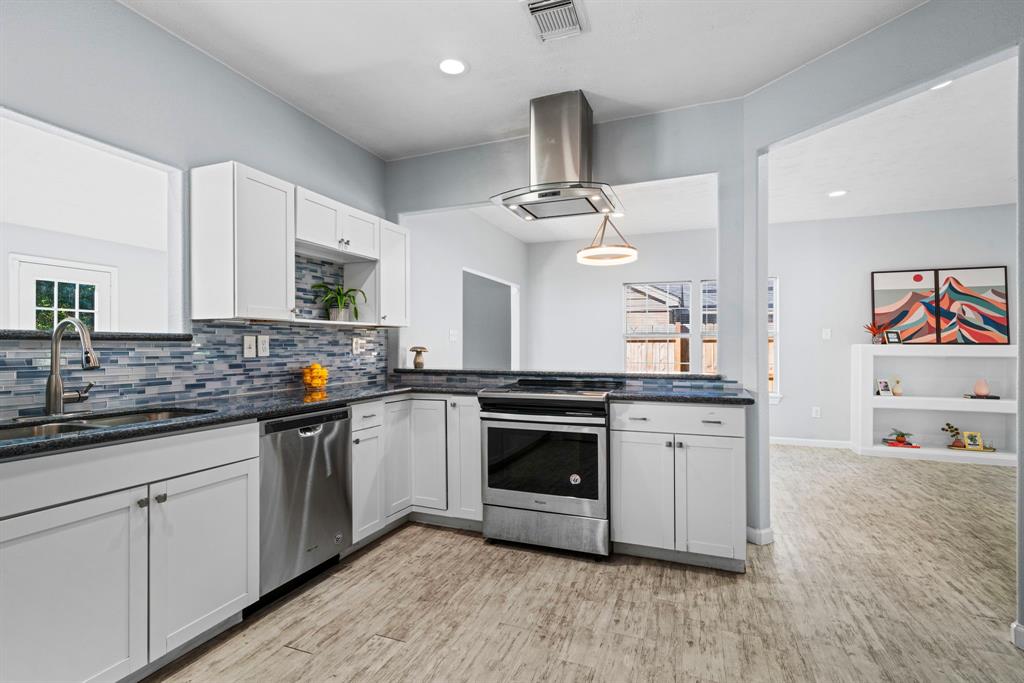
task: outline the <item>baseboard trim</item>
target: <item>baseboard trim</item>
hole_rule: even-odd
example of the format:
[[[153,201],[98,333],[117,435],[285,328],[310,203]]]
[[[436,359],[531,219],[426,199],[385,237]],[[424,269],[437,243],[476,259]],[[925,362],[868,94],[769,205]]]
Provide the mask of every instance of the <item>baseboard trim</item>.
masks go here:
[[[737,573],[746,573],[746,564],[744,560],[739,559],[719,557],[695,553],[650,547],[626,543],[612,542],[612,554],[627,555],[721,570]]]
[[[1018,649],[1024,650],[1024,625],[1015,621],[1011,625],[1011,640]]]
[[[775,445],[798,446],[835,449],[851,449],[853,444],[849,441],[817,439],[813,439],[794,437],[782,437],[772,436],[770,439],[770,445]]]
[[[757,545],[767,545],[773,543],[774,539],[772,528],[757,528],[747,527],[746,531],[748,542]]]
[[[243,621],[243,612],[238,612],[230,617],[167,653],[158,659],[131,673],[120,681],[120,683],[137,683],[196,648]]]

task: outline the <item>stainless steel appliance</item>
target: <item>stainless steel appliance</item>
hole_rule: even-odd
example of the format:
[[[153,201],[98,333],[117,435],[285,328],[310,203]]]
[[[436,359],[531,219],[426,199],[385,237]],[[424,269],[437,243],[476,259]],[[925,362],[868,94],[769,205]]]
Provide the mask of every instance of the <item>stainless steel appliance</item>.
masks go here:
[[[352,545],[352,510],[349,489],[351,423],[349,411],[344,409],[266,422],[261,425],[260,457],[260,596],[264,595],[294,578],[343,552]]]
[[[543,379],[521,379],[515,384],[480,391],[484,484],[483,534],[487,538],[502,539],[604,555],[609,554],[608,481],[608,392],[621,384],[613,381]]]

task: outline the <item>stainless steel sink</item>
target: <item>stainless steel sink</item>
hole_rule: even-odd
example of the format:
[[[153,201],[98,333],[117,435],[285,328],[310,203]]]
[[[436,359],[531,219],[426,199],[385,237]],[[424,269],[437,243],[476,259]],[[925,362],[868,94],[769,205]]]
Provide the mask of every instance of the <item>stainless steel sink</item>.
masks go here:
[[[0,440],[46,436],[50,436],[93,429],[92,426],[76,422],[57,422],[25,426],[21,425],[10,427],[0,427]]]
[[[178,418],[206,414],[216,412],[212,410],[188,409],[162,409],[158,410],[146,411],[113,416],[104,416],[80,418],[76,421],[92,427],[105,427],[118,426]]]

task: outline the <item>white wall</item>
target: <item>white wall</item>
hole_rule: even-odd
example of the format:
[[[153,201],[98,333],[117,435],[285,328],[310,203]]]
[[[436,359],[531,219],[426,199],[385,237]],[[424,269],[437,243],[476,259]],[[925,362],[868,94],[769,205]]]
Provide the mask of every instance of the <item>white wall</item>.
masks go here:
[[[523,319],[528,321],[523,367],[530,369],[624,371],[624,341],[623,283],[689,280],[693,283],[691,304],[694,308],[691,320],[699,318],[699,280],[717,278],[717,230],[704,229],[665,233],[627,236],[641,253],[635,263],[613,267],[595,267],[576,264],[576,253],[587,240],[528,244],[528,270],[529,294],[524,299]],[[700,345],[696,325],[691,343],[691,372],[700,372]]]
[[[412,367],[412,355],[407,350],[414,345],[426,346],[430,351],[425,355],[425,367],[462,369],[463,352],[462,313],[463,268],[467,268],[520,286],[521,298],[527,294],[527,250],[525,244],[464,210],[452,210],[402,216],[400,222],[411,233],[410,266],[411,317],[410,326],[389,335],[389,358],[393,367]],[[521,324],[520,345],[525,326]],[[454,329],[455,341],[449,338]]]
[[[871,341],[861,327],[871,320],[871,271],[942,267],[1007,265],[1011,315],[1020,291],[1016,284],[1016,205],[977,208],[771,225],[768,231],[768,272],[780,278],[780,402],[770,408],[770,436],[849,441],[850,397],[850,345]],[[821,419],[810,418],[813,405],[821,408]],[[822,328],[831,328],[831,340],[822,340]]]

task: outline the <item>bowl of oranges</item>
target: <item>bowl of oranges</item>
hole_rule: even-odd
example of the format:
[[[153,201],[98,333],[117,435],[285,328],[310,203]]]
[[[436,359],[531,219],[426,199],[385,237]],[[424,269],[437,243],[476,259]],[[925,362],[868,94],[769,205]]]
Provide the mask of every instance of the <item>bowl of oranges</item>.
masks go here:
[[[307,390],[322,390],[326,387],[329,376],[329,370],[318,363],[314,363],[302,368],[302,377],[303,383]]]

